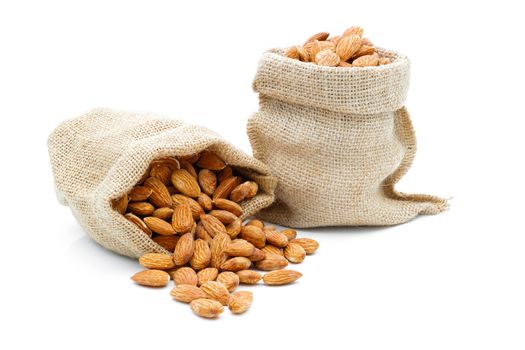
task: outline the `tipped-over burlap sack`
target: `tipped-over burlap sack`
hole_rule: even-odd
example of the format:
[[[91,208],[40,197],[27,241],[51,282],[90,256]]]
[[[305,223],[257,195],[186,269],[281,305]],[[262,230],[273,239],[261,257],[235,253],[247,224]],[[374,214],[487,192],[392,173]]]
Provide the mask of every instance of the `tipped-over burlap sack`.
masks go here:
[[[138,257],[147,252],[166,252],[132,223],[112,208],[111,202],[129,191],[141,178],[148,168],[152,160],[162,157],[191,155],[206,149],[213,151],[245,177],[256,181],[259,185],[259,193],[253,198],[242,203],[244,218],[271,204],[274,198],[275,179],[264,164],[251,157],[224,140],[217,134],[201,126],[190,125],[180,121],[153,114],[124,112],[106,109],[95,109],[77,118],[64,122],[53,131],[49,138],[48,145],[58,198],[60,202],[70,207],[74,215],[85,230],[96,242],[115,252],[132,257]]]
[[[405,222],[419,214],[437,214],[447,208],[447,202],[437,197],[427,195],[399,193],[393,187],[410,167],[416,151],[415,135],[408,113],[403,107],[409,83],[409,62],[406,57],[391,51],[379,49],[381,53],[392,59],[393,63],[377,67],[355,68],[325,67],[283,57],[283,50],[277,49],[265,52],[259,64],[253,87],[259,94],[261,108],[248,121],[248,133],[255,157],[265,163],[279,180],[275,203],[258,214],[262,219],[292,227],[305,227],[349,225],[391,225]]]

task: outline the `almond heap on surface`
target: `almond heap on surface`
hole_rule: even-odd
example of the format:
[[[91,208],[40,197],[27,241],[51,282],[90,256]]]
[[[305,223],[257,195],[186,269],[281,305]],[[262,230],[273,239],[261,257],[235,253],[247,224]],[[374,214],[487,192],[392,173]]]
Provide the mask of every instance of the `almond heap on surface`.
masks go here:
[[[291,46],[285,53],[286,57],[304,62],[309,62],[323,66],[348,68],[357,67],[366,67],[390,64],[392,60],[376,50],[372,42],[367,38],[363,38],[363,28],[356,26],[352,26],[344,31],[342,35],[330,37],[329,33],[325,32],[318,33],[309,37],[302,46]]]
[[[169,293],[175,300],[190,304],[191,309],[201,317],[216,318],[227,305],[232,313],[243,313],[249,308],[253,300],[252,292],[236,290],[240,284],[254,285],[263,280],[265,284],[289,284],[301,276],[297,271],[282,270],[290,263],[299,263],[318,248],[318,242],[307,238],[297,238],[297,231],[290,229],[280,230],[257,219],[244,221],[243,205],[258,194],[259,186],[255,182],[240,176],[235,168],[227,164],[213,152],[207,150],[198,154],[175,158],[167,157],[153,161],[143,179],[125,195],[112,202],[113,208],[169,253],[146,253],[139,258],[139,263],[147,269],[132,276],[132,280],[141,285],[159,287],[167,285],[171,277],[175,286]],[[327,33],[319,34],[307,44],[312,54],[318,49],[336,53],[336,42],[326,42]],[[256,270],[271,271],[263,275]]]

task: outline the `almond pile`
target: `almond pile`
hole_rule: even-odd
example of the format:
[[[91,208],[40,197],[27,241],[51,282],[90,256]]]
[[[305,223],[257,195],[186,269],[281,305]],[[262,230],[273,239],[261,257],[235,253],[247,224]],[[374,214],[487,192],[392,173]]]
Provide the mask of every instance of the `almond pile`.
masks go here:
[[[281,285],[293,282],[302,276],[300,272],[284,269],[290,263],[301,263],[306,255],[315,252],[319,245],[314,239],[296,238],[296,231],[291,229],[279,230],[256,219],[244,223],[240,218],[243,213],[241,205],[244,200],[248,200],[257,194],[258,186],[255,182],[245,180],[214,153],[206,150],[195,156],[174,158],[164,158],[154,161],[141,181],[128,194],[113,202],[114,208],[148,235],[157,243],[174,254],[149,253],[139,257],[139,263],[147,269],[137,273],[130,278],[138,284],[153,287],[164,287],[172,279],[176,285],[170,293],[176,301],[189,303],[193,312],[201,317],[217,318],[227,305],[233,314],[244,313],[250,306],[254,297],[250,291],[235,291],[239,284],[253,285],[261,280],[268,285]],[[263,275],[251,268],[268,272]]]
[[[381,55],[376,51],[372,42],[368,39],[363,37],[363,28],[355,26],[349,28],[340,36],[331,36],[326,32],[321,32],[309,37],[302,46],[292,46],[286,53],[287,57],[305,62],[309,62],[324,66],[339,67],[362,67],[383,65],[391,63],[390,59]]]

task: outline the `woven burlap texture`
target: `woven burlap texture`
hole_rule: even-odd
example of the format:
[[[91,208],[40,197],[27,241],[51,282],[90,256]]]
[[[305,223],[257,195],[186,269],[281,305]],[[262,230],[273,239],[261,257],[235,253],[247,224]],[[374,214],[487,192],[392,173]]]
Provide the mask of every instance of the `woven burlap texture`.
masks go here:
[[[408,114],[404,106],[409,80],[409,61],[405,56],[388,50],[377,49],[384,55],[392,59],[392,63],[384,66],[360,68],[325,67],[283,57],[283,49],[272,49],[263,54],[253,84],[254,91],[259,93],[260,110],[250,117],[247,130],[255,157],[265,163],[279,180],[274,204],[258,213],[259,218],[282,225],[296,227],[392,225],[406,222],[419,214],[437,214],[447,209],[447,201],[435,196],[399,193],[393,187],[410,167],[416,151],[415,134]]]
[[[192,155],[206,149],[216,152],[225,162],[237,168],[241,174],[259,183],[259,193],[253,198],[242,203],[244,218],[271,204],[274,199],[275,179],[264,164],[243,152],[224,140],[220,136],[206,128],[150,113],[136,113],[105,109],[95,109],[77,118],[64,122],[53,131],[48,140],[49,151],[58,199],[61,203],[70,207],[75,217],[90,237],[106,248],[123,255],[137,257],[148,252],[167,252],[111,207],[111,201],[128,192],[140,179],[147,169],[151,161],[160,157]]]

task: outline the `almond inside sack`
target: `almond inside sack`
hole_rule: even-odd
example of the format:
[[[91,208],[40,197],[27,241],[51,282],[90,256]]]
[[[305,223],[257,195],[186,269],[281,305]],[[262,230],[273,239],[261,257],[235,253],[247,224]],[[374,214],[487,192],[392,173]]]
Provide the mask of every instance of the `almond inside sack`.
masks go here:
[[[129,192],[143,177],[153,160],[165,157],[190,156],[207,149],[214,152],[246,178],[254,181],[260,186],[256,196],[240,203],[243,210],[242,219],[273,203],[276,181],[265,165],[241,151],[208,129],[154,114],[129,112],[106,109],[95,109],[79,117],[67,121],[58,126],[49,137],[48,146],[57,194],[60,202],[70,207],[74,215],[89,236],[104,247],[120,254],[137,258],[147,252],[169,253],[112,207],[112,202]]]
[[[265,52],[260,62],[253,85],[254,90],[259,93],[260,109],[248,120],[248,133],[255,157],[266,164],[279,181],[274,204],[257,214],[264,220],[293,227],[341,226],[348,225],[392,225],[405,222],[420,214],[437,214],[447,209],[447,200],[428,195],[406,194],[396,191],[394,186],[408,170],[415,155],[416,145],[414,130],[404,104],[409,82],[409,60],[398,53],[378,48],[377,52],[391,60],[391,64],[374,67],[356,67],[348,68],[319,66],[284,57],[285,50],[276,49]]]

